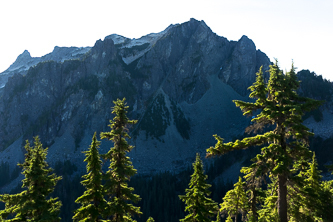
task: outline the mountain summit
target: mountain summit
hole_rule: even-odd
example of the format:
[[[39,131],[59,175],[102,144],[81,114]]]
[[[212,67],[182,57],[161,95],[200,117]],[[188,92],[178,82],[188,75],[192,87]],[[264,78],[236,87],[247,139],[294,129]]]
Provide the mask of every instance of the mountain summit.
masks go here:
[[[136,147],[131,153],[132,162],[140,174],[163,170],[179,170],[192,163],[197,152],[204,153],[206,148],[214,144],[213,134],[217,133],[228,139],[243,133],[245,127],[249,124],[249,120],[242,116],[241,112],[231,101],[235,99],[247,99],[247,88],[255,81],[255,74],[262,65],[266,70],[271,62],[263,52],[256,49],[255,44],[245,35],[238,41],[229,41],[225,38],[217,35],[202,21],[193,19],[182,24],[171,25],[162,32],[149,34],[138,39],[131,39],[115,34],[108,36],[103,40],[98,40],[93,47],[82,48],[70,47],[55,47],[51,53],[39,58],[32,58],[27,50],[21,54],[9,69],[0,74],[0,82],[3,87],[0,92],[0,146],[2,160],[12,160],[14,165],[23,158],[22,143],[27,139],[31,140],[33,136],[39,135],[43,143],[50,147],[48,157],[51,164],[59,160],[70,160],[78,165],[83,164],[84,156],[81,152],[89,147],[93,133],[107,130],[107,125],[111,116],[110,109],[115,99],[126,97],[130,110],[129,114],[132,119],[137,119],[138,123],[131,129],[132,143]],[[103,143],[100,152],[109,149],[110,144]]]

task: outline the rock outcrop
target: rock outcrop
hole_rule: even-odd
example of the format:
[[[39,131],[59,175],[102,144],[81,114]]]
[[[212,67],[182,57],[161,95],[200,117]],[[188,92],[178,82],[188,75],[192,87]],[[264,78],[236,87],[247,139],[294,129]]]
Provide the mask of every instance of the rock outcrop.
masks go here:
[[[139,39],[130,39],[114,34],[96,42],[92,48],[55,48],[53,52],[40,58],[32,58],[27,51],[20,55],[14,64],[0,76],[3,86],[0,101],[0,149],[5,157],[5,151],[16,150],[11,147],[21,142],[21,148],[26,139],[31,140],[33,136],[39,135],[45,146],[49,146],[49,160],[52,164],[58,160],[70,159],[78,165],[84,164],[82,151],[87,149],[90,144],[93,132],[107,131],[109,119],[112,119],[110,109],[113,105],[112,101],[118,98],[126,97],[130,109],[129,116],[133,119],[138,119],[138,124],[131,129],[132,143],[136,146],[130,155],[135,166],[140,174],[163,170],[179,170],[193,162],[196,152],[204,153],[206,148],[214,144],[212,134],[218,134],[228,140],[242,133],[249,122],[231,100],[238,99],[246,100],[248,93],[247,89],[254,81],[256,72],[262,65],[266,70],[270,63],[268,57],[256,48],[254,44],[248,37],[244,36],[238,41],[230,41],[217,35],[202,21],[192,19],[188,22],[170,26],[162,32],[150,34]],[[112,145],[103,140],[100,152],[104,152]]]

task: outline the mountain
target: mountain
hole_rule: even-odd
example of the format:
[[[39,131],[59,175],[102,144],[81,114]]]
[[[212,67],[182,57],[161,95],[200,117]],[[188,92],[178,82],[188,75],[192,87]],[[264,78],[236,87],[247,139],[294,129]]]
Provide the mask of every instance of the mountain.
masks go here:
[[[41,62],[47,61],[51,61],[62,62],[66,60],[74,59],[78,59],[88,51],[92,48],[90,47],[80,47],[82,48],[74,47],[60,47],[56,46],[52,52],[44,56],[40,57],[31,57],[30,53],[26,50],[20,55],[18,57],[14,63],[6,70],[0,74],[0,88],[3,88],[7,82],[9,77],[12,77],[16,72],[22,75],[26,75],[29,68],[34,66]]]
[[[53,52],[40,58],[32,58],[28,51],[23,52],[8,70],[0,74],[0,123],[0,140],[1,160],[9,162],[14,166],[19,161],[23,160],[23,146],[26,139],[31,140],[33,136],[39,135],[44,145],[49,147],[48,162],[52,164],[60,160],[69,160],[79,166],[84,166],[82,151],[87,150],[94,132],[108,131],[109,120],[113,118],[111,114],[112,101],[125,96],[130,107],[129,117],[139,121],[130,131],[133,139],[129,142],[136,147],[130,154],[135,168],[141,173],[148,173],[167,170],[176,171],[182,170],[194,161],[196,152],[205,153],[206,148],[215,144],[212,134],[218,134],[228,140],[243,134],[245,127],[249,125],[250,118],[242,116],[241,111],[232,103],[234,99],[248,100],[248,88],[255,80],[255,74],[262,65],[266,71],[271,63],[268,57],[254,46],[253,41],[244,35],[237,41],[230,41],[223,37],[216,35],[203,21],[191,20],[182,24],[171,25],[161,32],[149,34],[138,39],[131,39],[115,34],[108,36],[103,40],[98,40],[92,48],[56,47]],[[112,144],[102,140],[101,153],[105,153]]]

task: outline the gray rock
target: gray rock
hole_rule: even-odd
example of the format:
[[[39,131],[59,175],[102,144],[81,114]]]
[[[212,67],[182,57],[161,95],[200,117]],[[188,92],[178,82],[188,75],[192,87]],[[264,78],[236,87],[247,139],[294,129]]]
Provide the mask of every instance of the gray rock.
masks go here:
[[[5,152],[11,144],[21,138],[21,147],[26,139],[32,140],[33,136],[39,135],[44,145],[50,147],[50,161],[69,159],[84,168],[82,151],[89,147],[94,132],[108,131],[109,120],[113,118],[110,108],[114,99],[126,97],[130,109],[128,114],[130,118],[138,120],[138,124],[129,130],[133,138],[130,142],[136,146],[130,156],[139,173],[146,173],[164,170],[179,171],[194,161],[196,151],[204,155],[206,149],[215,143],[212,135],[217,133],[228,140],[242,133],[249,122],[233,104],[234,99],[247,99],[247,89],[255,79],[255,73],[262,64],[266,70],[270,62],[265,54],[257,50],[253,42],[244,35],[238,42],[230,41],[217,35],[202,21],[192,19],[188,22],[170,26],[161,33],[153,33],[138,39],[130,39],[117,35],[110,35],[103,40],[98,40],[92,48],[65,48],[55,47],[53,52],[40,58],[32,58],[27,51],[20,55],[10,68],[0,75],[6,83],[1,93],[0,102],[0,151]],[[101,153],[106,152],[112,144],[102,140]],[[3,77],[9,78],[7,83]]]

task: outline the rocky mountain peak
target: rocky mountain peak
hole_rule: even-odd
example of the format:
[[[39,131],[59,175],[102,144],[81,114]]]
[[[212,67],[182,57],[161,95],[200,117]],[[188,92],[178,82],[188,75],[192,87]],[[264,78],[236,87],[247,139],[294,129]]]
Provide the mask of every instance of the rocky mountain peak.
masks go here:
[[[204,21],[205,20],[202,20],[200,21],[193,18],[192,17],[188,23],[191,25],[199,27],[197,26],[200,26],[205,27],[209,29],[210,29],[206,24]],[[184,24],[186,24],[185,22]]]
[[[239,46],[240,49],[244,51],[245,50],[256,50],[256,47],[253,41],[245,35],[243,35],[239,40],[238,42]]]
[[[31,58],[30,52],[28,50],[24,50],[24,52],[20,55],[18,57],[16,61],[22,59],[27,58]]]
[[[233,99],[241,99],[248,93],[247,88],[254,82],[256,69],[262,65],[269,66],[269,60],[265,54],[257,51],[255,45],[248,37],[244,36],[238,41],[229,41],[225,38],[217,35],[202,21],[193,19],[181,24],[170,25],[162,32],[149,34],[137,39],[132,39],[116,34],[108,35],[103,41],[98,39],[92,48],[62,47],[55,47],[52,52],[42,57],[32,58],[27,51],[18,57],[18,61],[26,58],[28,62],[18,66],[16,70],[0,74],[0,84],[3,76],[12,76],[3,89],[0,98],[0,121],[3,125],[0,129],[0,150],[7,149],[15,141],[29,139],[39,134],[46,146],[52,147],[49,154],[52,161],[70,159],[78,164],[83,164],[81,152],[90,145],[92,132],[108,130],[106,125],[111,117],[110,109],[113,100],[125,97],[132,109],[128,114],[134,119],[138,119],[138,123],[132,131],[135,150],[132,155],[133,163],[140,172],[148,172],[152,170],[180,169],[190,162],[195,152],[202,152],[214,142],[212,135],[216,133],[222,134],[227,139],[241,133],[248,123],[239,110],[232,102]],[[100,150],[108,149],[107,145]]]
[[[32,58],[28,50],[24,50],[24,52],[18,56],[14,63],[11,65],[9,69],[13,69],[14,67],[18,67],[18,66],[26,64],[28,61],[32,59]]]

